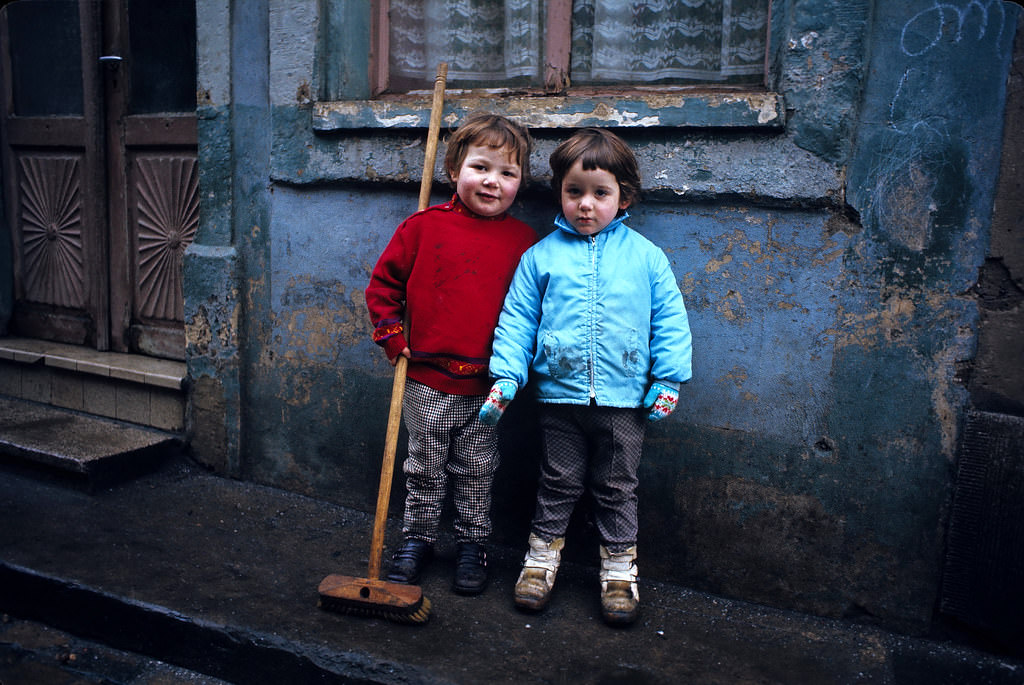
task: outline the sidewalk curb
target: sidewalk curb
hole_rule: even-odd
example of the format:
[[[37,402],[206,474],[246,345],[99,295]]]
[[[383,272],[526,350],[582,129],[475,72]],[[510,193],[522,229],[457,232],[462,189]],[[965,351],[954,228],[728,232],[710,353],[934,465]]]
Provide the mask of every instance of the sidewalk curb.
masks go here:
[[[278,685],[283,682],[367,685],[407,683],[446,683],[418,669],[354,652],[329,651],[285,640],[275,635],[251,631],[239,626],[220,625],[195,619],[161,606],[127,599],[72,581],[0,561],[0,605],[4,612],[26,619],[40,622],[83,638],[98,641],[116,649],[137,653],[224,680],[255,685]]]

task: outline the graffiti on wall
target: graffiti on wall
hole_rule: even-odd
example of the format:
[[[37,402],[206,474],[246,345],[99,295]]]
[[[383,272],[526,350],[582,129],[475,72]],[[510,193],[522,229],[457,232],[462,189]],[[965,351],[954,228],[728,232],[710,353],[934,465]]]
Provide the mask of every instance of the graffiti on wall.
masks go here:
[[[885,229],[896,244],[918,254],[929,248],[951,249],[944,237],[966,222],[973,191],[970,151],[975,146],[976,120],[972,109],[992,100],[988,95],[993,84],[975,71],[989,68],[995,72],[1006,29],[1006,11],[1002,0],[972,0],[959,4],[938,1],[914,14],[901,25],[893,56],[902,67],[896,74],[896,84],[888,101],[884,131],[879,132],[874,163],[867,174],[870,190],[866,220]]]

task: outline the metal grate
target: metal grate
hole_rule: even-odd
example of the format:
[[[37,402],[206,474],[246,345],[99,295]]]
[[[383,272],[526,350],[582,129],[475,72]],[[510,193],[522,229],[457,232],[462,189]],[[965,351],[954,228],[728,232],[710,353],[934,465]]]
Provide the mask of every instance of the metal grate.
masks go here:
[[[958,471],[948,537],[940,609],[942,613],[959,619],[971,627],[990,632],[998,641],[1019,645],[1024,637],[1024,543],[1024,418],[984,412],[971,411],[968,416],[958,462]]]

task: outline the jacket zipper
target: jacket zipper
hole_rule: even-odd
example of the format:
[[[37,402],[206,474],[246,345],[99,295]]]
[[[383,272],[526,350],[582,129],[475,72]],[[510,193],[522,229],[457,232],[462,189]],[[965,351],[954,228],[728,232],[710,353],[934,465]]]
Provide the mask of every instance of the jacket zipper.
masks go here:
[[[595,315],[597,283],[596,266],[596,246],[597,238],[596,234],[588,237],[590,246],[591,269],[590,280],[590,292],[588,298],[588,317],[589,357],[588,366],[589,388],[589,396],[592,401],[596,399],[595,377],[596,373],[596,366]]]

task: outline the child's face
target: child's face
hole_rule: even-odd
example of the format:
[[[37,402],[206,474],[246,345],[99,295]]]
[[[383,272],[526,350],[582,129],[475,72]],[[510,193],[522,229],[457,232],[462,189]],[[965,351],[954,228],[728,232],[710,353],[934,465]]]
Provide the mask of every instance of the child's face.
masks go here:
[[[620,189],[617,179],[611,172],[601,169],[583,170],[581,161],[577,160],[563,178],[561,188],[561,205],[563,213],[568,221],[581,235],[593,235],[604,229],[617,215],[619,210],[628,208],[629,203],[621,200]]]
[[[508,149],[474,145],[469,145],[464,160],[452,179],[456,186],[456,191],[463,203],[474,213],[488,217],[497,216],[508,210],[515,198],[521,182],[522,171],[520,166],[509,154]]]

